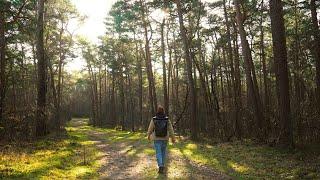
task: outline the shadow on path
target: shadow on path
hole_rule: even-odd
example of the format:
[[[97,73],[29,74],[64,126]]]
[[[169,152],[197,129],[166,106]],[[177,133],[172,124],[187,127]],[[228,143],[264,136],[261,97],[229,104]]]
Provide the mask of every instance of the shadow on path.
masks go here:
[[[98,171],[99,175],[99,179],[232,179],[229,177],[216,171],[209,166],[198,164],[190,160],[177,148],[171,148],[168,153],[166,173],[160,176],[157,172],[157,166],[152,143],[147,141],[143,133],[132,133],[123,131],[119,131],[97,128],[90,128],[86,132],[90,140],[95,142],[95,145],[102,154],[99,158],[101,165],[100,169]],[[84,124],[78,123],[81,125],[86,125]]]

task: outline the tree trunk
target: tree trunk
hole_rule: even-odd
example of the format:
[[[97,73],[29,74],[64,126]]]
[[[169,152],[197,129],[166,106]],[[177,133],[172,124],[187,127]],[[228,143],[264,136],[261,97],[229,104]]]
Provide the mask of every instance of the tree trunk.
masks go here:
[[[96,90],[96,82],[95,75],[92,69],[91,64],[88,60],[87,63],[88,69],[89,75],[89,76],[91,83],[91,93],[92,99],[91,97],[92,103],[92,122],[90,122],[94,125],[92,126],[96,126],[97,124],[97,107]]]
[[[269,121],[270,112],[269,108],[269,100],[270,92],[269,94],[268,76],[266,64],[266,57],[264,41],[264,33],[263,20],[264,4],[264,0],[262,0],[261,4],[261,8],[260,25],[260,49],[261,55],[262,69],[263,77],[264,99],[264,105],[265,111],[266,117],[265,115],[266,127],[264,128],[269,129],[270,124]],[[264,132],[267,133],[267,130]]]
[[[179,64],[180,60],[178,60],[177,48],[176,41],[175,33],[173,30],[172,34],[173,38],[173,45],[174,57],[174,61],[175,67],[173,71],[174,82],[172,84],[172,96],[176,97],[175,98],[173,102],[173,109],[176,119],[179,115],[178,110],[179,108],[180,100],[178,92],[179,92]]]
[[[122,114],[120,114],[121,120],[120,124],[121,126],[121,130],[124,130],[125,128],[125,119],[126,117],[125,98],[124,79],[123,74],[122,67],[119,73],[120,83],[120,97],[121,109],[120,113]]]
[[[270,7],[270,11],[271,25],[272,34],[273,48],[274,62],[276,66],[277,74],[276,78],[278,79],[279,91],[279,112],[281,129],[280,138],[280,143],[289,146],[293,146],[293,129],[290,114],[290,105],[289,86],[289,82],[287,62],[286,40],[285,33],[285,28],[284,23],[282,1],[280,0],[269,0]]]
[[[172,83],[173,84],[171,80],[172,80],[172,72],[173,74],[172,67],[172,50],[170,46],[169,45],[169,31],[170,31],[169,27],[169,23],[167,24],[167,29],[168,29],[167,31],[166,38],[168,50],[169,60],[168,75],[168,79],[167,77],[168,81],[167,86],[168,92],[167,90],[168,102],[168,110],[167,114],[170,115],[169,110],[170,112],[170,97],[172,98],[173,93],[171,96],[170,91],[170,83]],[[173,86],[172,87],[173,89]]]
[[[220,132],[218,133],[223,139],[224,135],[224,129],[219,127],[222,127],[221,125],[222,121],[221,117],[220,110],[219,102],[217,92],[217,78],[216,76],[217,72],[217,68],[213,62],[212,63],[212,67],[210,75],[210,76],[211,94],[213,102],[213,109],[215,113],[216,120],[213,121],[212,126],[212,135],[213,137],[216,133],[215,130],[217,130]],[[218,124],[219,126],[218,128],[217,126]],[[213,56],[212,58],[214,58]]]
[[[143,8],[142,12],[143,24],[145,40],[145,49],[146,57],[145,59],[146,63],[147,73],[149,85],[149,94],[150,106],[152,115],[154,115],[157,107],[157,100],[155,86],[153,74],[151,59],[151,55],[149,41],[147,25],[148,25],[147,22],[145,13],[146,13],[145,7],[142,2],[142,0],[140,0],[140,3]]]
[[[16,79],[14,75],[12,76],[11,77],[12,93],[12,109],[14,114],[15,114],[17,109],[16,100],[17,99],[16,96],[17,95],[16,88]],[[9,61],[10,65],[10,69],[8,73],[9,74],[13,74],[13,68],[15,63],[15,59],[11,59],[13,60]],[[17,44],[16,42],[15,47],[17,50]]]
[[[196,113],[197,107],[196,93],[194,83],[192,72],[192,60],[190,54],[189,48],[189,44],[186,33],[186,30],[184,26],[183,17],[180,0],[176,0],[177,7],[179,20],[180,32],[182,37],[184,48],[184,53],[187,65],[187,72],[188,82],[190,90],[190,96],[191,116],[191,138],[194,140],[198,138],[198,128],[197,117]]]
[[[235,91],[236,102],[238,103],[238,111],[239,109],[238,115],[240,116],[241,111],[242,107],[242,93],[241,84],[240,65],[240,61],[238,43],[238,35],[237,30],[234,23],[233,22],[234,36],[234,42],[233,40],[234,48],[234,53],[235,71],[235,83],[234,85],[236,90]],[[241,117],[240,117],[236,120],[238,120],[236,123],[236,136],[240,139],[242,136],[242,124]]]
[[[254,69],[250,47],[246,37],[247,36],[243,25],[243,14],[241,13],[239,0],[234,0],[236,11],[236,15],[237,23],[241,41],[242,50],[242,54],[245,62],[244,64],[245,68],[246,78],[247,81],[249,98],[250,98],[251,108],[253,111],[256,127],[256,136],[261,140],[263,139],[263,135],[262,133],[264,126],[263,128],[263,123],[264,121],[259,93],[258,89],[257,88],[257,82]]]
[[[107,86],[108,81],[107,66],[108,65],[104,64],[104,100],[105,112],[104,116],[105,114],[104,118],[105,116],[104,120],[106,120],[106,117],[110,117],[108,113],[109,108],[108,104],[108,100],[109,100],[107,95],[110,93],[107,91],[108,84]]]
[[[49,73],[50,77],[50,84],[52,92],[54,106],[56,111],[58,110],[58,104],[57,91],[55,86],[54,77],[54,73],[52,64],[51,60],[47,57],[46,57],[48,61],[49,72],[50,74]]]
[[[138,79],[138,100],[139,112],[138,117],[140,125],[144,124],[143,123],[143,115],[142,117],[143,109],[143,85],[142,68],[142,59],[138,46],[137,42],[135,42],[136,44],[137,65]]]
[[[194,61],[195,69],[198,70],[200,81],[201,89],[203,94],[206,111],[206,114],[203,116],[206,118],[210,115],[210,101],[211,97],[209,95],[207,85],[208,84],[205,79],[204,70],[205,69],[201,69],[199,64],[195,58]],[[205,120],[202,125],[206,128],[207,121],[207,119],[205,119]],[[195,72],[194,74],[196,74]],[[206,130],[208,129],[204,129]]]
[[[166,69],[165,54],[165,50],[164,35],[164,31],[165,19],[163,19],[163,21],[161,25],[161,47],[162,57],[163,73],[163,86],[164,102],[164,108],[166,113],[169,114],[169,102],[168,98],[167,81],[167,74]]]
[[[44,45],[44,39],[43,35],[44,29],[44,0],[38,0],[37,13],[37,20],[36,39],[37,43],[36,50],[37,48],[38,70],[38,88],[37,103],[36,124],[36,136],[43,136],[47,134],[47,130],[46,103],[46,91],[47,93],[46,84],[47,74],[46,70],[47,66],[47,62],[45,58]]]
[[[57,104],[56,117],[57,122],[56,126],[57,130],[60,130],[61,122],[61,101],[62,97],[61,92],[61,88],[62,70],[62,66],[64,57],[62,48],[62,37],[64,29],[63,28],[63,22],[62,24],[59,36],[59,55],[58,72],[58,76],[57,93]]]
[[[113,69],[112,68],[112,73],[111,71],[112,77],[112,83],[111,98],[111,122],[110,120],[111,124],[112,125],[116,125],[117,119],[116,113],[117,109],[116,107],[115,92],[115,73]]]
[[[0,126],[3,122],[3,117],[5,106],[5,101],[4,103],[5,97],[5,75],[6,75],[5,72],[6,63],[5,54],[6,43],[5,34],[5,17],[6,9],[4,6],[6,5],[3,3],[1,3],[0,14],[0,71],[1,69],[0,76]]]
[[[132,91],[133,87],[132,86],[132,82],[130,74],[129,73],[127,74],[128,78],[128,83],[129,99],[129,104],[128,102],[129,106],[128,105],[130,113],[131,127],[131,131],[133,131],[134,133],[135,129],[135,123],[136,125],[135,121],[134,106],[134,100]]]
[[[300,49],[299,27],[299,18],[298,13],[299,15],[298,8],[298,0],[294,0],[294,35],[293,56],[293,85],[292,92],[294,99],[292,99],[292,103],[293,105],[291,110],[292,114],[292,122],[296,122],[295,127],[299,124],[303,110],[303,106],[301,106],[302,95],[300,77],[301,72],[300,67],[300,62],[299,58],[301,54]]]
[[[231,39],[230,26],[227,11],[226,4],[226,0],[224,0],[223,4],[224,8],[224,12],[225,22],[227,30],[227,44],[228,58],[230,63],[231,73],[231,80],[233,88],[233,94],[235,110],[235,118],[233,122],[233,127],[235,135],[240,139],[241,137],[241,133],[238,131],[240,131],[238,127],[239,127],[239,115],[240,111],[239,104],[239,98],[237,95],[238,88],[236,83],[235,80],[235,69],[233,64],[234,60],[233,59],[233,55],[231,43]]]
[[[193,61],[195,65],[195,69],[197,69],[199,73],[200,83],[202,91],[199,91],[203,93],[203,99],[206,109],[205,109],[206,114],[204,114],[204,120],[202,124],[201,122],[202,128],[206,133],[208,130],[208,123],[211,116],[211,112],[212,112],[211,108],[212,100],[210,94],[210,89],[209,85],[208,76],[206,65],[206,55],[205,57],[206,52],[206,48],[203,48],[202,46],[203,44],[200,30],[197,31],[198,41],[198,50],[199,64],[195,58]],[[197,29],[199,29],[199,22],[197,26],[198,26]]]
[[[310,2],[310,6],[312,22],[313,30],[314,42],[313,46],[314,50],[314,54],[316,63],[316,94],[318,105],[318,110],[320,114],[320,37],[319,26],[317,16],[317,11],[316,7],[315,0],[311,0]]]
[[[99,81],[98,85],[99,84],[98,88],[99,104],[98,103],[99,109],[98,107],[99,111],[99,116],[98,125],[100,125],[101,127],[102,123],[102,69],[101,64],[97,65],[99,66],[98,75]]]

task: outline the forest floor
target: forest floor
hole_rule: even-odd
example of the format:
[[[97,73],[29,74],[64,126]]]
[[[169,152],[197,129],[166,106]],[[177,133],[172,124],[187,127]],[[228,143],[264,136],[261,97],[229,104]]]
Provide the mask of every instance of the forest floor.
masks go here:
[[[32,143],[5,145],[0,146],[0,179],[18,179],[22,178],[27,179],[89,179],[259,179],[320,179],[320,157],[310,153],[304,153],[299,151],[293,152],[286,151],[266,146],[256,145],[249,141],[226,143],[222,143],[211,145],[204,143],[196,143],[181,137],[176,144],[169,144],[168,160],[166,174],[158,176],[155,155],[151,142],[147,140],[145,133],[124,131],[88,126],[86,119],[74,119],[68,124],[67,131],[67,135],[58,138],[49,137]]]

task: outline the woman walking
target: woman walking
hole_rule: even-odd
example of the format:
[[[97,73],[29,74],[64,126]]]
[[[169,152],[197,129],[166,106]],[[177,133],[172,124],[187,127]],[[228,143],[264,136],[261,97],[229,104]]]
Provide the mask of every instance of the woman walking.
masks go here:
[[[153,140],[154,142],[154,147],[156,152],[156,156],[159,169],[158,173],[163,174],[164,172],[166,156],[167,146],[169,138],[170,136],[173,143],[175,143],[175,138],[173,129],[172,124],[166,115],[162,106],[157,107],[157,111],[156,115],[150,122],[148,130],[148,140]]]

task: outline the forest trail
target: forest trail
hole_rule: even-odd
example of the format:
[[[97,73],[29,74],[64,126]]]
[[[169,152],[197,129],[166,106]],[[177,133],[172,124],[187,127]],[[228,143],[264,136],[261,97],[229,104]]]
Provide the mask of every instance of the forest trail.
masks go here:
[[[178,149],[170,148],[168,155],[167,170],[165,175],[158,175],[157,170],[156,161],[153,148],[151,142],[146,140],[144,133],[132,133],[100,128],[86,128],[87,122],[82,119],[73,119],[70,125],[79,129],[88,136],[89,139],[94,142],[95,146],[101,153],[99,163],[101,166],[98,171],[99,175],[99,179],[178,179],[231,179],[230,177],[219,172],[206,165],[202,165],[190,160],[181,153]]]
[[[320,157],[318,153],[314,152],[291,151],[255,144],[249,141],[221,143],[206,143],[194,142],[185,138],[178,138],[177,144],[169,144],[168,160],[167,165],[168,169],[165,175],[158,176],[154,149],[151,142],[147,140],[145,132],[139,132],[121,131],[113,129],[104,128],[100,128],[88,125],[88,119],[77,119],[75,118],[66,124],[66,133],[58,135],[53,133],[44,138],[39,139],[35,141],[22,143],[14,143],[6,145],[0,145],[0,179],[320,179]]]

